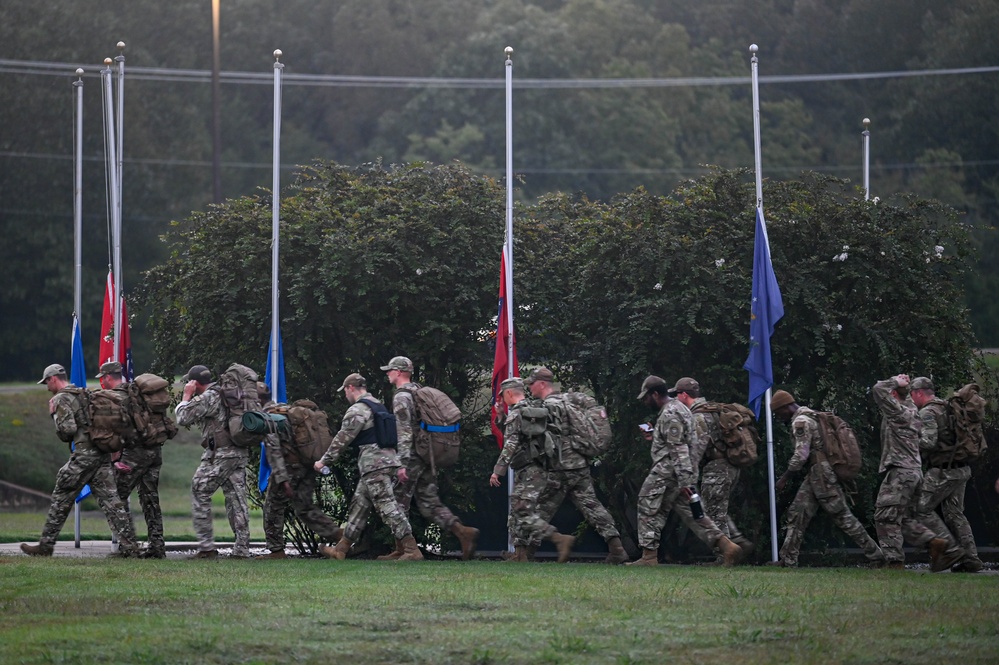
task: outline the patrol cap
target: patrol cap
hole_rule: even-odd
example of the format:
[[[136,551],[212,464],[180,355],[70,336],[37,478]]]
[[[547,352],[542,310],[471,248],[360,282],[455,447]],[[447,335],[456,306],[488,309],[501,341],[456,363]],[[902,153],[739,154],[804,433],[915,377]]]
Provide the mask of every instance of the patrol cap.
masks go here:
[[[543,366],[533,370],[530,374],[524,381],[525,385],[529,385],[537,381],[541,381],[554,382],[554,376],[551,370]]]
[[[500,393],[508,389],[517,390],[524,392],[525,390],[525,382],[519,377],[512,377],[503,381],[500,386]]]
[[[637,398],[640,400],[644,399],[650,390],[662,386],[666,386],[665,380],[660,377],[654,375],[650,375],[642,382],[641,390]]]
[[[49,378],[59,375],[66,375],[66,370],[61,364],[51,364],[45,368],[42,379],[37,384],[45,384]]]
[[[106,375],[113,374],[122,374],[122,366],[120,362],[116,361],[110,361],[101,365],[99,373],[95,378],[100,378]]]
[[[411,373],[414,371],[412,361],[408,358],[404,356],[396,356],[389,361],[387,365],[379,367],[383,371],[396,370]]]
[[[210,370],[204,365],[196,365],[191,367],[187,373],[182,379],[186,382],[192,380],[196,381],[200,384],[205,385],[212,382],[212,375]]]
[[[917,377],[910,382],[909,386],[910,390],[927,390],[936,391],[932,380],[926,377]]]
[[[771,409],[776,410],[785,406],[795,403],[795,399],[791,393],[783,390],[778,390],[771,396]]]
[[[366,379],[358,373],[352,373],[345,378],[341,387],[337,390],[338,392],[343,391],[347,386],[360,387],[366,387]]]
[[[667,391],[669,396],[674,397],[681,392],[690,393],[695,393],[698,397],[700,393],[699,384],[695,379],[688,377],[683,377],[676,382],[675,386]]]

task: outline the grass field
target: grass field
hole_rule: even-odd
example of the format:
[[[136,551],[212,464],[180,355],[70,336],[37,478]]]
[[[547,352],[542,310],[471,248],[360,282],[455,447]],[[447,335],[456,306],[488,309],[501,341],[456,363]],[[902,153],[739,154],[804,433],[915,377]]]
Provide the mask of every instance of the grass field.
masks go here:
[[[641,569],[585,564],[512,564],[496,562],[442,562],[406,563],[294,559],[282,561],[150,561],[0,557],[0,662],[7,663],[658,663],[994,663],[999,652],[999,600],[993,576],[930,575],[911,571],[684,567]]]

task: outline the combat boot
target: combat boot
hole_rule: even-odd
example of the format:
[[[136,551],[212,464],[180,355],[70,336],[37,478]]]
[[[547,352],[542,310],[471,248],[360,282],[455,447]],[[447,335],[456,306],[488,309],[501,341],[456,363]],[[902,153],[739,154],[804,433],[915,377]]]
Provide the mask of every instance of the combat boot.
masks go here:
[[[983,569],[983,563],[980,559],[968,557],[961,561],[952,568],[952,571],[958,573],[977,573]]]
[[[939,572],[946,570],[966,556],[962,548],[958,547],[948,550],[948,544],[946,540],[941,538],[934,538],[928,545],[928,549],[931,560],[930,572]]]
[[[286,552],[283,549],[279,550],[272,551],[266,554],[261,555],[254,557],[254,560],[264,560],[283,559],[287,558]]]
[[[607,540],[607,543],[609,551],[604,563],[616,565],[624,563],[628,561],[628,556],[622,545],[620,537],[613,537]]]
[[[555,532],[549,538],[556,547],[558,554],[557,563],[565,563],[571,554],[572,548],[576,538],[572,536]]]
[[[536,552],[541,543],[531,543],[523,548],[523,557],[521,560],[524,562],[534,562],[536,559]]]
[[[476,551],[476,544],[479,533],[478,529],[464,526],[461,522],[456,522],[450,526],[450,530],[458,539],[461,547],[463,560],[470,560]]]
[[[345,537],[342,537],[337,544],[333,547],[326,545],[320,547],[320,552],[326,557],[330,559],[343,560],[345,559],[353,542]]]
[[[755,549],[755,544],[743,536],[737,538],[733,540],[743,551],[744,557],[748,558],[754,553]]]
[[[395,549],[390,553],[376,557],[376,561],[384,561],[389,560],[394,561],[399,559],[404,554],[404,549],[401,540],[397,539],[395,541]]]
[[[52,556],[54,549],[53,545],[47,545],[39,543],[38,545],[30,545],[23,543],[19,546],[22,552],[30,556]]]
[[[727,537],[723,535],[716,544],[718,548],[721,552],[723,557],[723,565],[726,567],[731,567],[738,564],[743,560],[745,553],[741,547],[733,542]]]
[[[658,559],[658,549],[643,549],[642,557],[632,562],[625,564],[631,566],[656,566],[659,564]]]
[[[424,560],[422,553],[418,547],[414,537],[411,534],[400,540],[403,547],[403,553],[398,559],[398,561],[420,561]]]
[[[138,557],[144,559],[166,559],[166,553],[165,549],[157,548],[151,548],[147,547],[139,552]]]
[[[195,554],[188,558],[194,560],[197,559],[216,559],[218,556],[218,552],[216,548],[211,550],[199,551]]]

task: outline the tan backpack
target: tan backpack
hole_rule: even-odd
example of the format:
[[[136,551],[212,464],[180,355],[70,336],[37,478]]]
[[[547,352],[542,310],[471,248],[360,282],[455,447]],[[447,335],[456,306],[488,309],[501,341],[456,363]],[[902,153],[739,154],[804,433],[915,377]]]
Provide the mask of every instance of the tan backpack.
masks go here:
[[[290,460],[304,466],[310,466],[328,450],[333,438],[328,425],[328,416],[314,401],[302,399],[289,404],[278,404],[268,405],[263,411],[284,415],[291,426],[291,435],[281,437],[283,451]]]
[[[222,394],[222,404],[226,411],[226,428],[233,445],[246,448],[261,443],[260,435],[244,429],[242,419],[243,413],[261,410],[257,387],[258,376],[255,371],[241,364],[233,363],[220,377],[216,387]]]
[[[175,422],[166,414],[170,405],[169,382],[156,374],[146,373],[138,376],[128,386],[131,405],[131,414],[136,433],[132,445],[148,448],[160,446],[177,435],[178,429]]]
[[[824,448],[822,452],[836,474],[841,481],[852,481],[859,474],[862,464],[862,458],[859,444],[851,427],[845,420],[830,412],[814,412]]]
[[[760,439],[754,423],[753,411],[740,404],[710,402],[694,405],[693,411],[697,413],[715,413],[717,417],[723,444],[713,441],[714,447],[722,452],[729,463],[738,468],[745,468],[755,463],[758,458],[757,446]]]

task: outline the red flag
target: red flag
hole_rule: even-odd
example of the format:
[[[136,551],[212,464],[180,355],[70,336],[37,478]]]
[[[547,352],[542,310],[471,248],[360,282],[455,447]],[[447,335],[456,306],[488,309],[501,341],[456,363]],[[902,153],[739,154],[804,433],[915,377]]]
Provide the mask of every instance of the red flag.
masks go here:
[[[492,380],[492,405],[490,425],[499,447],[503,448],[503,433],[496,425],[497,410],[496,403],[501,383],[512,376],[519,376],[519,372],[517,360],[515,338],[510,330],[507,313],[506,300],[506,272],[505,252],[501,259],[501,271],[499,291],[499,302],[497,322],[496,344]],[[509,364],[509,352],[512,347],[512,372]],[[503,407],[504,413],[507,407]]]
[[[114,360],[114,341],[115,329],[114,294],[115,290],[113,273],[109,270],[103,309],[100,342],[100,355],[98,365]],[[124,325],[120,334],[118,360],[122,363],[123,378],[129,382],[133,377],[134,373],[131,350],[130,335],[126,302],[122,298],[122,318]]]

